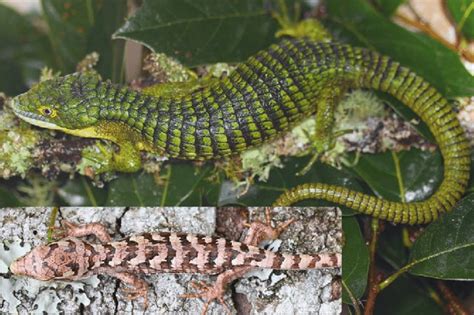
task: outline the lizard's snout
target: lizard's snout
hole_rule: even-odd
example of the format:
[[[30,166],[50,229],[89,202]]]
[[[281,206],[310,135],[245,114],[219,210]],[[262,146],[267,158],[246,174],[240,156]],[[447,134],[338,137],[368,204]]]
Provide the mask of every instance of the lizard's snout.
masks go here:
[[[12,263],[11,264],[9,268],[11,272],[15,275],[26,275],[26,271],[24,258],[19,258],[21,259],[18,259]]]
[[[54,276],[54,272],[48,266],[48,262],[44,260],[44,246],[40,246],[24,256],[19,258],[13,262],[11,264],[9,268],[13,275],[22,276],[26,276],[31,277],[38,280],[51,280]]]

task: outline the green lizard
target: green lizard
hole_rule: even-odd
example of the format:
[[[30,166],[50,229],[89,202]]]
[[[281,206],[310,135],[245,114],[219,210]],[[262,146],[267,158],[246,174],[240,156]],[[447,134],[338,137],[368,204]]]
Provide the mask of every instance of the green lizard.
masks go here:
[[[107,81],[103,81],[93,72],[77,73],[39,83],[26,93],[13,99],[12,106],[18,116],[36,126],[63,131],[72,135],[111,140],[121,148],[111,157],[112,169],[130,172],[138,170],[141,164],[140,151],[148,151],[179,159],[190,160],[217,159],[235,154],[273,139],[310,115],[316,114],[316,135],[313,146],[318,153],[333,145],[332,127],[334,122],[334,107],[349,88],[367,88],[387,92],[403,102],[426,122],[438,143],[444,159],[444,179],[435,195],[422,202],[406,203],[392,202],[341,187],[322,184],[305,184],[286,192],[277,200],[276,205],[289,205],[297,201],[310,198],[324,199],[389,221],[414,224],[430,222],[438,217],[439,213],[450,210],[463,194],[469,178],[470,164],[469,144],[457,119],[447,100],[422,78],[390,58],[369,50],[334,42],[316,41],[312,38],[285,39],[252,56],[225,78],[181,83],[167,83],[150,93],[134,91],[126,87],[119,87]],[[295,27],[287,35],[298,35],[302,29]]]

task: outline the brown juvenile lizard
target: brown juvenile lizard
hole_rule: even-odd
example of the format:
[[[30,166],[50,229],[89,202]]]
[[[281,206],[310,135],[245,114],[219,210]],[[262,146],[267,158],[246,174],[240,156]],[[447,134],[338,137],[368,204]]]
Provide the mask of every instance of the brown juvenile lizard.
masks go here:
[[[301,270],[341,267],[341,253],[323,253],[308,255],[296,255],[274,252],[258,248],[257,245],[264,240],[277,238],[293,220],[288,221],[274,228],[270,224],[270,215],[267,209],[267,223],[256,221],[249,224],[249,230],[243,242],[232,241],[222,238],[182,233],[164,232],[133,235],[119,241],[112,241],[104,225],[97,223],[79,225],[63,220],[62,225],[58,232],[63,238],[57,241],[37,247],[11,264],[10,269],[13,274],[27,276],[40,280],[76,280],[98,274],[106,274],[117,278],[132,287],[126,291],[128,299],[144,298],[144,305],[147,306],[148,284],[137,275],[165,272],[179,273],[219,274],[213,286],[200,282],[192,282],[192,287],[202,291],[181,296],[187,298],[201,298],[206,301],[203,310],[203,314],[207,313],[208,306],[213,300],[217,300],[225,305],[224,300],[225,289],[228,284],[255,268],[267,268],[283,270]],[[95,236],[101,243],[93,243],[78,239],[90,235]]]

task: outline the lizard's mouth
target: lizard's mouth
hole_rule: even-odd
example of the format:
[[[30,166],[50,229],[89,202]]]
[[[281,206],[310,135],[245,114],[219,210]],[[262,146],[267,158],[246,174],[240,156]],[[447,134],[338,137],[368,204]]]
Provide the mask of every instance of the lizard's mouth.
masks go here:
[[[12,101],[11,106],[16,116],[17,116],[21,119],[31,124],[42,128],[53,129],[59,129],[59,128],[56,124],[46,121],[46,120],[43,116],[27,111],[21,110],[19,107],[19,102],[17,98],[14,98]]]

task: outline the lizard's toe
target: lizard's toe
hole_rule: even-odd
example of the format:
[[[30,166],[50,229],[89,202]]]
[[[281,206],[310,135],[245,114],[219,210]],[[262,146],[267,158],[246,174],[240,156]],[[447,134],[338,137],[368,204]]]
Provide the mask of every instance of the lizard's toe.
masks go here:
[[[202,314],[206,314],[207,310],[209,306],[212,301],[216,300],[223,305],[226,309],[229,314],[230,310],[225,302],[224,297],[225,292],[222,288],[208,284],[202,281],[194,281],[189,285],[193,288],[201,292],[191,293],[180,295],[181,298],[199,298],[204,300],[205,302],[203,309]]]

